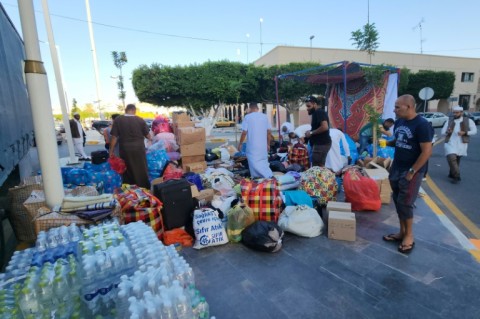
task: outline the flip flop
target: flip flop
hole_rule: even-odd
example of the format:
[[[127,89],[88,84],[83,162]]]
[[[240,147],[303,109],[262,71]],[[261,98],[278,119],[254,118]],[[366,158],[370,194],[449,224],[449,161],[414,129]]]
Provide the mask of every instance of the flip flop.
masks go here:
[[[398,247],[398,251],[401,253],[405,254],[409,254],[413,249],[415,245],[415,242],[414,242],[410,245],[404,245],[402,244]]]
[[[399,238],[394,236],[397,234],[388,234],[390,235],[385,235],[382,237],[384,241],[391,242],[399,242],[403,240],[403,238]]]

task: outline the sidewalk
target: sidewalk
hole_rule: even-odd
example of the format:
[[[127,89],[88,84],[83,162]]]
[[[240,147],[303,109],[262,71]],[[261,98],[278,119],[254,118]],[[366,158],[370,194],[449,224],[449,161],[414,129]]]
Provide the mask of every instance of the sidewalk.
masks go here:
[[[393,204],[383,205],[379,212],[356,212],[357,226],[357,241],[351,242],[330,240],[324,235],[310,239],[298,237],[287,233],[283,242],[283,247],[278,253],[272,254],[253,251],[240,244],[228,244],[223,246],[207,248],[199,251],[189,248],[183,250],[183,254],[194,270],[197,285],[210,304],[210,313],[218,318],[414,318],[479,318],[480,264],[462,246],[457,239],[442,223],[423,198],[418,197],[416,204],[414,223],[416,246],[410,255],[403,255],[397,251],[398,244],[383,241],[381,236],[398,231],[398,221]]]

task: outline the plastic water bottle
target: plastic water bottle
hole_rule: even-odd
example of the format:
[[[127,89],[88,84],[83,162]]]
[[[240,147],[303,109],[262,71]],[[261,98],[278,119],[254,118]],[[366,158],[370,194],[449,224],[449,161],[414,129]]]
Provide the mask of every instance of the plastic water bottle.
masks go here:
[[[163,319],[174,319],[175,317],[175,313],[171,300],[167,298],[167,299],[164,300],[161,317]]]
[[[209,306],[204,297],[200,297],[200,302],[197,307],[198,311],[198,318],[202,319],[209,318]]]

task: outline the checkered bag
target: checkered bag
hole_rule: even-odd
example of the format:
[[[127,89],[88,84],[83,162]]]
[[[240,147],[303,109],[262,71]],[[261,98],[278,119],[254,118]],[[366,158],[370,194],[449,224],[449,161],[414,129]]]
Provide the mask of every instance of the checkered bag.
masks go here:
[[[296,163],[303,166],[305,170],[310,167],[309,160],[309,156],[308,151],[305,145],[300,144],[302,143],[297,143],[289,150],[288,155],[288,160],[290,164],[292,164]]]
[[[270,179],[263,179],[256,181],[244,179],[240,182],[242,198],[247,205],[249,207],[253,210],[256,220],[277,222],[280,213],[281,199],[277,181],[274,177]]]
[[[126,225],[131,222],[141,221],[150,225],[157,235],[157,236],[161,241],[163,239],[164,229],[163,219],[161,214],[162,202],[146,190],[134,185],[128,185],[124,184],[121,188],[116,189],[115,196],[121,206],[121,211]]]
[[[335,178],[335,175],[330,169],[323,167],[314,166],[306,171],[301,173],[301,178],[299,190],[303,190],[307,192],[307,194],[313,197],[317,197],[319,205],[326,205],[330,201],[336,201],[336,197],[338,189],[338,185]]]

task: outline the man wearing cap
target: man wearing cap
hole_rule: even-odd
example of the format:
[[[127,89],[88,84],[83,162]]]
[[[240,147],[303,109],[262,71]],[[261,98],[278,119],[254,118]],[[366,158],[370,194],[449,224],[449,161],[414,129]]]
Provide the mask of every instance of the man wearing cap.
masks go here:
[[[80,120],[80,114],[75,112],[73,115],[73,119],[70,120],[70,125],[72,137],[75,149],[76,149],[76,153],[80,154],[80,156],[79,160],[84,161],[89,161],[90,159],[86,154],[84,150],[84,140],[86,136],[81,123]]]
[[[461,180],[460,175],[460,160],[462,156],[467,156],[467,151],[469,140],[469,136],[477,134],[477,129],[475,123],[467,117],[463,117],[463,108],[458,105],[452,108],[453,113],[453,117],[446,121],[442,129],[442,135],[446,135],[444,145],[445,153],[449,167],[449,173],[448,177],[451,178],[452,183],[456,184]]]
[[[248,162],[251,177],[269,178],[273,176],[273,172],[270,168],[268,160],[268,153],[270,149],[271,135],[271,127],[268,118],[264,113],[260,112],[257,103],[250,103],[249,110],[242,123],[242,132],[239,143],[238,148],[241,151],[243,142],[247,138],[246,154]]]
[[[327,114],[319,107],[317,98],[313,96],[310,96],[305,99],[307,110],[309,115],[312,115],[311,126],[311,130],[305,133],[305,137],[307,138],[312,149],[312,166],[318,166],[323,167],[325,164],[327,155],[332,143],[329,132],[329,123]]]

